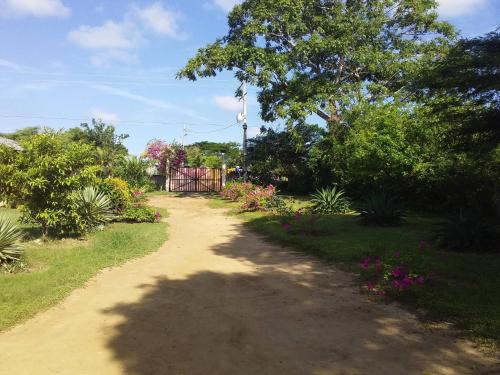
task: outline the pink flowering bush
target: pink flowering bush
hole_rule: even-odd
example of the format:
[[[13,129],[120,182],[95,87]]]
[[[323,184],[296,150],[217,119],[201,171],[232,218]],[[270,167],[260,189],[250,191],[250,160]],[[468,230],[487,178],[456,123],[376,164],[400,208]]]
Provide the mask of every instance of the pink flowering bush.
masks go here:
[[[186,151],[178,145],[174,144],[169,144],[162,140],[154,139],[147,144],[144,156],[149,159],[157,162],[157,167],[160,172],[166,171],[167,162],[169,161],[171,166],[176,167],[182,166],[186,160]]]
[[[143,205],[146,203],[147,199],[145,192],[141,190],[135,190],[131,192],[132,196],[132,205],[135,207]]]
[[[380,296],[386,296],[390,294],[395,295],[409,291],[412,289],[421,287],[428,283],[430,279],[431,272],[426,272],[426,275],[411,268],[401,256],[401,252],[397,251],[391,256],[387,256],[383,258],[379,256],[368,256],[362,259],[359,264],[362,278],[366,281],[366,289],[373,294]],[[419,245],[420,253],[424,250],[426,245],[422,245],[426,243],[422,241]]]
[[[247,193],[243,198],[243,204],[241,207],[242,210],[247,211],[257,211],[266,210],[266,204],[276,193],[276,189],[273,185],[269,185],[266,187],[260,186],[256,186],[253,190]]]
[[[225,199],[228,199],[232,201],[236,201],[241,200],[249,193],[255,189],[255,187],[252,183],[246,182],[248,183],[238,182],[229,182],[220,192],[220,196]]]
[[[242,202],[241,209],[243,211],[272,211],[271,206],[268,204],[276,197],[277,191],[275,186],[269,185],[266,187],[258,185],[253,185],[252,183],[234,182],[230,182],[219,193],[222,198],[237,202],[238,201]]]

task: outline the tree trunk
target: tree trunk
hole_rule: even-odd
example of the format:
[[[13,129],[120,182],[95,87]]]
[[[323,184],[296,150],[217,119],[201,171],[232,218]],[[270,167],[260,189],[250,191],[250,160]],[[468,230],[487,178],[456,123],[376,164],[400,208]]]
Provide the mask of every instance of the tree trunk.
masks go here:
[[[327,113],[321,110],[317,110],[317,115],[326,121],[328,130],[331,136],[335,138],[336,138],[338,134],[338,130],[341,122],[341,118],[335,112],[337,111],[331,113]]]

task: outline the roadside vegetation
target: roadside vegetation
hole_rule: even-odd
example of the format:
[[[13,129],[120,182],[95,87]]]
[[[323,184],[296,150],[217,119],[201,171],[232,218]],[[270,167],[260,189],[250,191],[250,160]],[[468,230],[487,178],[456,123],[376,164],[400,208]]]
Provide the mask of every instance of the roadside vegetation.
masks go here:
[[[0,330],[7,328],[58,302],[74,289],[82,286],[101,269],[121,264],[128,260],[157,250],[166,239],[166,225],[160,218],[168,214],[165,210],[158,210],[148,205],[146,193],[152,189],[147,169],[151,163],[147,159],[128,156],[122,141],[128,136],[115,134],[114,127],[95,121],[90,125],[84,124],[79,128],[62,131],[47,129],[28,128],[7,136],[18,140],[23,150],[16,150],[0,145],[0,269]]]
[[[500,33],[498,29],[476,38],[462,39],[452,25],[440,19],[434,2],[425,0],[405,1],[390,0],[321,2],[298,0],[286,7],[273,0],[243,1],[228,14],[228,31],[198,51],[178,73],[178,77],[193,80],[216,76],[223,70],[232,72],[238,81],[250,83],[256,89],[262,120],[266,122],[282,121],[284,126],[262,126],[260,134],[248,141],[249,182],[228,185],[222,195],[252,227],[277,241],[318,255],[358,273],[363,289],[373,298],[402,301],[426,311],[426,316],[437,321],[455,323],[476,339],[498,344],[500,340],[500,296],[497,288],[500,272],[500,96],[499,88]],[[279,190],[285,194],[308,196],[305,206],[295,200],[288,201],[275,193]],[[235,94],[241,98],[246,94],[239,89]]]
[[[31,317],[38,312],[52,306],[68,295],[73,290],[84,285],[91,278],[104,268],[119,265],[129,260],[156,251],[167,238],[166,223],[149,223],[137,224],[115,223],[108,226],[105,230],[94,232],[84,239],[37,240],[24,243],[24,254],[20,261],[25,265],[19,269],[15,269],[11,264],[11,273],[0,273],[0,330],[8,328]],[[0,216],[6,212],[12,218],[19,217],[17,210],[0,209]],[[24,227],[29,232],[33,227]]]
[[[362,211],[348,210],[344,213],[346,202],[341,194],[337,208],[332,206],[332,200],[328,198],[322,204],[318,200],[319,192],[308,198],[269,194],[274,188],[253,186],[249,183],[229,183],[219,196],[212,199],[209,204],[214,208],[225,208],[241,219],[252,229],[267,236],[270,240],[312,254],[358,275],[360,288],[370,297],[382,302],[399,301],[410,307],[430,324],[453,324],[489,351],[500,348],[500,292],[496,286],[500,281],[500,258],[494,253],[454,252],[440,246],[438,232],[444,218],[434,214],[424,214],[407,211],[403,219],[398,208],[395,213],[392,203],[384,202],[388,206],[382,211],[372,212],[373,220],[368,223],[364,222]],[[352,206],[370,206],[369,202],[361,202]],[[259,196],[257,204],[249,205],[248,201],[253,201]],[[377,202],[377,208],[383,203]],[[323,208],[319,212],[318,205]]]

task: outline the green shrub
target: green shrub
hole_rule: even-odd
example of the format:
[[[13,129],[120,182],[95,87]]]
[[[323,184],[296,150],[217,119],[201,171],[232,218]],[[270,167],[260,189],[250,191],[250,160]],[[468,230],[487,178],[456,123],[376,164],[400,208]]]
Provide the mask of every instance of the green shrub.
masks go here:
[[[359,216],[358,217],[361,224],[365,225],[396,226],[402,223],[403,213],[396,203],[394,198],[382,193],[380,194],[371,194],[362,202]]]
[[[79,216],[79,220],[81,227],[79,232],[87,232],[95,229],[109,222],[114,219],[112,204],[109,198],[102,192],[93,187],[87,187],[73,194],[73,199],[76,211]]]
[[[99,182],[98,186],[101,191],[108,197],[111,203],[111,207],[116,214],[122,213],[132,202],[132,196],[127,182],[119,178],[110,178],[112,177],[104,179]]]
[[[152,208],[147,206],[140,206],[138,207],[133,207],[127,208],[121,216],[121,220],[127,222],[134,222],[138,223],[151,222],[157,222],[162,218],[159,212]]]
[[[30,138],[22,143],[24,151],[17,153],[13,156],[0,152],[0,169],[3,176],[0,180],[0,191],[6,192],[11,200],[16,200],[23,204],[23,220],[40,225],[44,236],[51,234],[61,236],[75,233],[81,230],[80,218],[71,199],[72,193],[88,186],[94,186],[97,181],[97,174],[101,168],[96,165],[95,153],[92,146],[81,143],[69,142],[60,133],[44,133]]]
[[[484,252],[493,250],[500,251],[500,245],[498,245],[498,233],[496,233],[494,227],[487,222],[478,210],[472,209],[460,209],[456,214],[449,216],[448,220],[441,224],[437,232],[437,239],[440,246],[456,251],[469,251]]]
[[[9,219],[0,215],[0,265],[8,263],[19,260],[23,252],[22,247],[19,242],[22,237],[22,233],[17,225],[16,225]]]
[[[340,189],[338,191],[336,186],[329,188],[324,188],[315,192],[312,196],[311,202],[313,203],[312,209],[314,213],[327,214],[346,213],[349,209],[349,199],[344,195],[344,191]]]
[[[265,209],[278,215],[286,217],[294,214],[294,211],[289,202],[288,202],[281,196],[274,194],[265,202]]]
[[[124,159],[117,170],[116,175],[122,179],[128,182],[129,186],[134,189],[141,189],[152,190],[152,184],[148,173],[148,169],[151,165],[151,163],[144,159],[133,156]]]

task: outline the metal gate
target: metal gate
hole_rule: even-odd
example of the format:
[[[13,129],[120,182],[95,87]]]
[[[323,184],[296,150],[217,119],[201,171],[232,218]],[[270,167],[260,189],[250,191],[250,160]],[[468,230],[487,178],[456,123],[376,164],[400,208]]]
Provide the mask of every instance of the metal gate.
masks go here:
[[[169,191],[174,192],[203,192],[220,191],[222,187],[222,169],[213,168],[175,167],[170,167]]]

